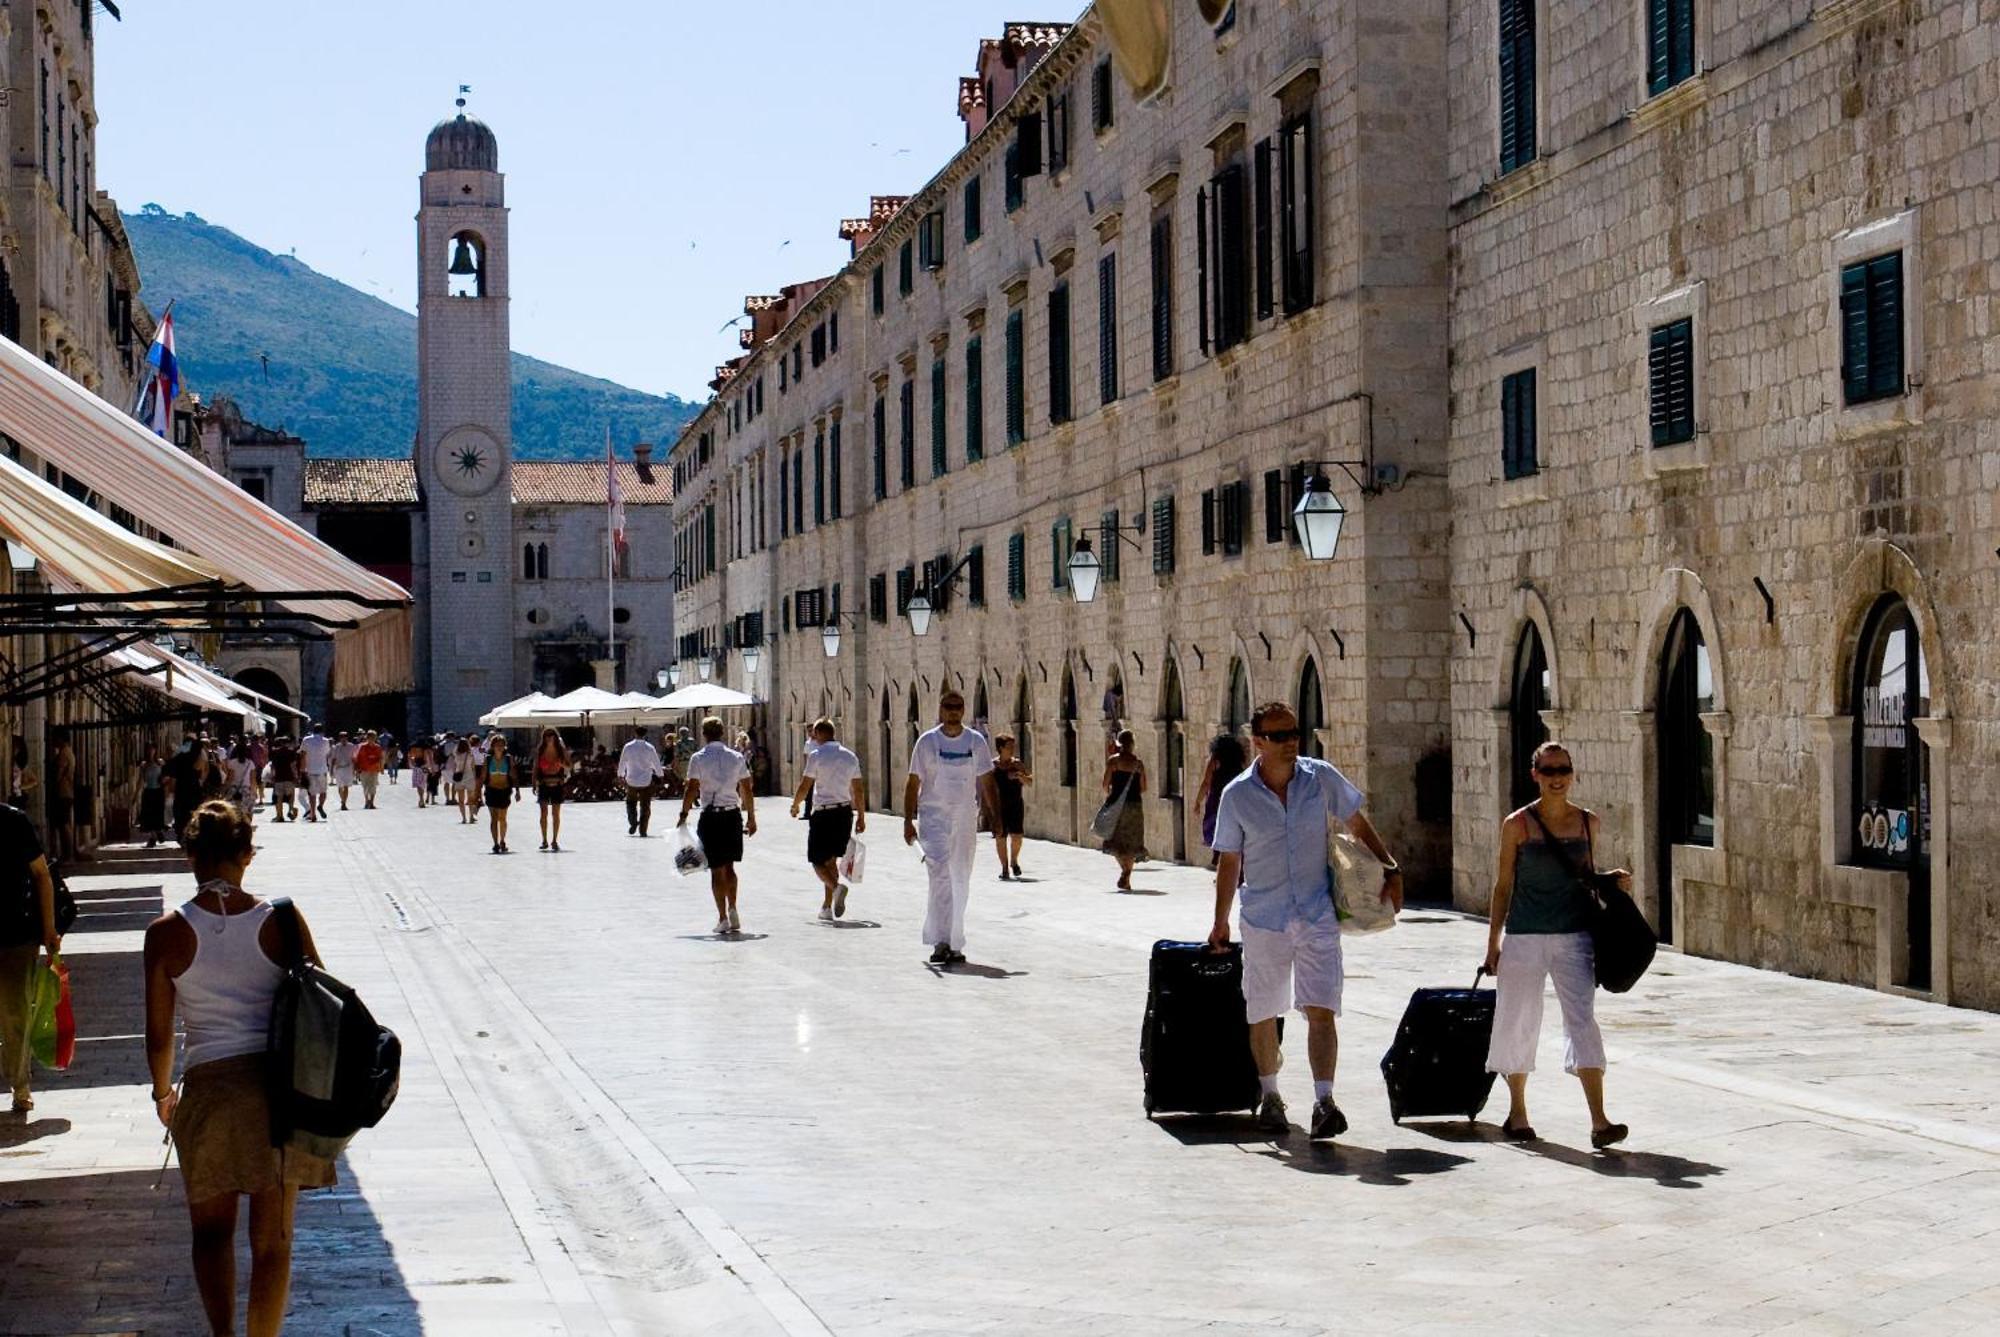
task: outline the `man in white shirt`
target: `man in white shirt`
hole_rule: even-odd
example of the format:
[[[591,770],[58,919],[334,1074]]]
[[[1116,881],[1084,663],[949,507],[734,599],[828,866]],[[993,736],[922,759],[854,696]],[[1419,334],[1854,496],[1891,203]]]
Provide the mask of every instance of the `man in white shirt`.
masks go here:
[[[326,817],[327,786],[332,743],[322,732],[319,723],[310,724],[309,732],[301,742],[300,749],[307,791],[306,821],[314,822]]]
[[[737,903],[738,880],[734,865],[742,859],[744,836],[757,834],[751,774],[744,754],[723,744],[724,723],[719,717],[709,716],[702,721],[701,730],[705,745],[689,757],[682,806],[677,826],[685,826],[690,809],[699,801],[703,809],[695,831],[709,865],[712,894],[718,911],[717,934],[735,934],[741,929]]]
[[[625,789],[625,804],[628,823],[628,835],[646,836],[648,832],[653,786],[664,770],[659,754],[647,737],[647,729],[643,725],[635,727],[633,739],[623,746],[618,762],[617,773]]]
[[[329,759],[333,783],[339,794],[341,811],[347,810],[349,793],[355,782],[354,758],[357,746],[346,731],[339,731],[330,750]]]
[[[964,725],[965,699],[956,689],[947,688],[939,699],[941,723],[920,736],[913,751],[904,797],[906,844],[921,844],[929,878],[929,897],[923,940],[934,945],[930,963],[944,966],[964,961],[964,922],[981,806],[995,815],[998,810],[992,751],[984,735]]]
[[[813,724],[802,777],[791,804],[791,816],[798,818],[802,803],[810,799],[807,860],[826,887],[819,918],[825,922],[844,916],[848,889],[839,879],[838,864],[854,833],[865,830],[866,790],[862,766],[855,754],[836,741],[833,721],[823,717]]]

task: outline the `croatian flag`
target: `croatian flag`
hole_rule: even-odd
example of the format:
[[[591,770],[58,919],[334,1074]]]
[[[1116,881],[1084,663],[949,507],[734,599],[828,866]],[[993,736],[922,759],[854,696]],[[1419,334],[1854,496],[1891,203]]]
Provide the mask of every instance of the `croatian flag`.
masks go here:
[[[608,426],[606,436],[607,492],[608,522],[613,541],[618,549],[626,547],[626,523],[623,494]]]
[[[172,408],[180,387],[170,306],[162,317],[147,356],[147,363],[151,369],[142,380],[139,397],[134,413],[160,436],[167,437],[172,417]]]

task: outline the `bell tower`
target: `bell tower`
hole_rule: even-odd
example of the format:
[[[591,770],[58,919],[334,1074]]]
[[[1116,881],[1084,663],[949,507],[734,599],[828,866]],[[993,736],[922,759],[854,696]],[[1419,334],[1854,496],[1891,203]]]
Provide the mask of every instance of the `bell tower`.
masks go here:
[[[418,214],[418,429],[414,460],[426,506],[429,566],[427,622],[430,728],[464,731],[490,707],[514,696],[511,482],[511,406],[507,215],[495,137],[487,126],[466,114],[461,96],[456,115],[439,123],[428,135]]]

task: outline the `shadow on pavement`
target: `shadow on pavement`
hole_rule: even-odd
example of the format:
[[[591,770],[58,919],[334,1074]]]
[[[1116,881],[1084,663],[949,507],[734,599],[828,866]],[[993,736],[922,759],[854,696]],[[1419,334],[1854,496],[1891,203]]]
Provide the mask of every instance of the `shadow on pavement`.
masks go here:
[[[682,941],[702,941],[720,943],[740,943],[766,940],[771,935],[761,933],[741,932],[730,934],[720,934],[712,932],[678,935]]]
[[[1169,895],[1167,891],[1154,889],[1136,888],[1126,889],[1114,889],[1114,894],[1130,896],[1138,896],[1161,897]]]
[[[1377,1150],[1346,1142],[1314,1142],[1296,1130],[1261,1154],[1273,1157],[1291,1169],[1309,1173],[1353,1178],[1360,1183],[1378,1186],[1408,1186],[1414,1177],[1442,1173],[1469,1163],[1471,1158],[1430,1148],[1410,1147]]]
[[[1537,1156],[1613,1178],[1652,1179],[1663,1188],[1696,1189],[1703,1187],[1701,1180],[1726,1173],[1726,1167],[1663,1153],[1633,1152],[1613,1148],[1602,1151],[1578,1149],[1544,1141],[1524,1144],[1524,1149]]]
[[[813,921],[817,923],[825,923],[828,928],[838,930],[865,929],[879,929],[884,926],[879,922],[863,919],[844,919],[832,921]]]
[[[949,966],[929,965],[931,972],[940,978],[948,976],[964,976],[996,980],[1022,977],[1030,973],[1024,970],[1011,971],[995,966],[969,962],[960,962]]]
[[[170,1171],[156,1191],[153,1170],[136,1170],[0,1183],[0,1210],[15,1228],[0,1234],[0,1321],[8,1332],[115,1333],[190,1333],[206,1331],[188,1260],[189,1229],[178,1171]],[[420,1315],[378,1222],[343,1163],[341,1187],[300,1196],[296,1217],[292,1299],[286,1327],[298,1332],[415,1334],[422,1330]],[[247,1259],[239,1255],[239,1312],[247,1283]]]
[[[70,1131],[72,1124],[67,1118],[31,1118],[24,1120],[17,1118],[0,1119],[0,1149],[14,1148],[45,1137],[61,1135]]]

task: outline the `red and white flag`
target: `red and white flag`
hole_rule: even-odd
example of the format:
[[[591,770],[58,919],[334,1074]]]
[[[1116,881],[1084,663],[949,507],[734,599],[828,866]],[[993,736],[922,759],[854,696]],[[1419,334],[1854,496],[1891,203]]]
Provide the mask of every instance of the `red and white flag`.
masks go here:
[[[619,478],[617,464],[613,450],[610,433],[607,426],[606,437],[607,492],[608,523],[613,542],[622,550],[627,544],[623,491]]]

